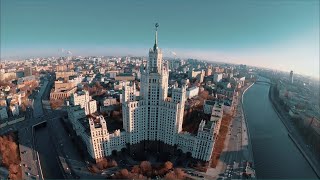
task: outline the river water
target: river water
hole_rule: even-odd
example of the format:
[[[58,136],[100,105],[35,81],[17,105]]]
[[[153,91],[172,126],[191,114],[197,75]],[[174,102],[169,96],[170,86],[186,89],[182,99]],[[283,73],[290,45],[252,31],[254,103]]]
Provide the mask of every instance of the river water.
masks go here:
[[[282,122],[273,108],[268,96],[270,85],[266,84],[255,84],[250,88],[248,89],[244,95],[243,104],[250,132],[253,153],[257,178],[264,178],[290,179],[294,178],[303,179],[317,179],[317,177],[308,163],[292,141],[288,136],[288,132]],[[260,80],[264,80],[268,81],[270,80],[260,77]]]

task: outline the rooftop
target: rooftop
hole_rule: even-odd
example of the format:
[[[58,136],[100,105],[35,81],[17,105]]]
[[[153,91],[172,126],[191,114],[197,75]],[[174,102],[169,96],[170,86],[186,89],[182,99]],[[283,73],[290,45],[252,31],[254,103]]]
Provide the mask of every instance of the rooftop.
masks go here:
[[[204,127],[204,130],[206,130],[210,131],[213,123],[215,122],[211,121],[207,121]]]

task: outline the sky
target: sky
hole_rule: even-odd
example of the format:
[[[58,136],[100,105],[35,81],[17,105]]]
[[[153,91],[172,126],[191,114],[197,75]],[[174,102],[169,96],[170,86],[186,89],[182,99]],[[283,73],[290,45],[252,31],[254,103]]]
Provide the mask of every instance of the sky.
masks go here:
[[[148,49],[152,47],[154,42],[154,23],[159,22],[158,40],[159,47],[163,49],[164,56],[182,58],[197,58],[212,61],[220,61],[230,63],[246,64],[256,66],[288,71],[292,70],[297,73],[319,77],[319,0],[269,0],[265,1],[251,0],[229,0],[225,1],[211,0],[159,0],[59,0],[0,0],[1,6],[1,16],[0,39],[1,59],[20,58],[32,56],[64,56],[68,50],[75,56],[98,55],[136,55],[147,56]]]

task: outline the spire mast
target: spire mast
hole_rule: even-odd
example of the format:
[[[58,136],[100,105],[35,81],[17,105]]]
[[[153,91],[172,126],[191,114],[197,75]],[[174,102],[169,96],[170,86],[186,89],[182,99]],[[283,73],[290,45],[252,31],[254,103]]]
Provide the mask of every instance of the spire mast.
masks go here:
[[[155,31],[156,29],[155,34],[155,38],[154,51],[155,51],[158,46],[157,43],[158,43],[157,38],[157,32],[159,25],[157,22],[155,25]]]

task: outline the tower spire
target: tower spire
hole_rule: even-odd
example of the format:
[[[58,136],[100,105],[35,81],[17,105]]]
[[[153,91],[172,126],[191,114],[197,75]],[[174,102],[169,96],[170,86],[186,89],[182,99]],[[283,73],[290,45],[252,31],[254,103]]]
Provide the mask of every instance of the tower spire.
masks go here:
[[[159,25],[157,22],[155,25],[156,32],[155,30],[155,43],[153,48],[155,52],[155,50],[156,50],[158,46],[157,43],[158,43],[157,38],[157,32]]]

